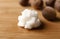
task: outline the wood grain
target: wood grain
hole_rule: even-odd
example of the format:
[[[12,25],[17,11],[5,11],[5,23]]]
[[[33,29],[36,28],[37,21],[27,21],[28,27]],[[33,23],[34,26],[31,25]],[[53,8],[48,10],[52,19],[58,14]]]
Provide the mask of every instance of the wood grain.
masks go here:
[[[60,22],[50,22],[48,21],[42,16],[41,11],[37,11],[39,12],[38,15],[39,13],[39,18],[46,24],[44,26],[46,27],[42,30],[38,29],[34,30],[27,30],[23,28],[19,28],[17,25],[18,21],[17,19],[20,14],[21,11],[25,9],[26,8],[19,5],[19,0],[0,0],[0,39],[60,39]],[[28,8],[30,7],[25,7]],[[59,16],[60,16],[60,15],[59,14]]]

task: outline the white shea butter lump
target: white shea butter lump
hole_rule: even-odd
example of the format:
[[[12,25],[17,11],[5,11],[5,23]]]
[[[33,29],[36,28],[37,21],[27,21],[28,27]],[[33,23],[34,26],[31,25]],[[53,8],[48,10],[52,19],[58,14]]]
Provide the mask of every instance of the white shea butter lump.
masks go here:
[[[18,16],[18,26],[23,27],[27,29],[30,29],[35,28],[39,26],[41,24],[39,19],[38,16],[38,12],[34,10],[25,9],[25,10],[20,13],[23,15]]]

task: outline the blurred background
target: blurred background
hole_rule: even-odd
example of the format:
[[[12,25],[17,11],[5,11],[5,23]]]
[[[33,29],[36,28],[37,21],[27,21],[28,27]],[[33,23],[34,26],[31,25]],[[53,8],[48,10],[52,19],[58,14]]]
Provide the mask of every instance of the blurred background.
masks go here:
[[[19,5],[19,0],[0,0],[0,39],[60,39],[60,22],[50,22],[44,19],[43,16],[42,16],[40,11],[39,10],[39,15],[41,18],[41,20],[45,23],[44,27],[45,25],[45,28],[41,30],[40,29],[32,30],[27,30],[23,28],[20,28],[17,26],[18,20],[17,21],[19,14],[20,16],[20,12],[24,9],[25,9],[25,8]]]

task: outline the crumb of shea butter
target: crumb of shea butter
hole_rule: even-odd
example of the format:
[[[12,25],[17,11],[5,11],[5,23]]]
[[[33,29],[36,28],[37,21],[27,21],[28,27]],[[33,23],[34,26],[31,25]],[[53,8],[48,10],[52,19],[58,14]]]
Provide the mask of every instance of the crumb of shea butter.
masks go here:
[[[21,14],[23,15],[18,16],[18,25],[19,27],[23,27],[27,29],[30,29],[39,27],[40,23],[41,24],[39,19],[38,16],[38,12],[34,10],[26,9],[22,11]]]

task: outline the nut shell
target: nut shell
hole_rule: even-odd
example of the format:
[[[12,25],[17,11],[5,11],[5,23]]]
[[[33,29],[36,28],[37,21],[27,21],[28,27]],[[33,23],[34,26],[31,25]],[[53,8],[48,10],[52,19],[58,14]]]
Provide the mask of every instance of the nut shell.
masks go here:
[[[55,9],[59,11],[60,13],[60,1],[56,1],[55,5]]]
[[[29,6],[29,0],[21,0],[19,1],[20,5],[25,6]]]
[[[45,1],[47,6],[54,7],[55,1],[57,0],[47,0]]]
[[[35,9],[42,9],[43,7],[43,1],[41,0],[30,0],[30,2],[31,6]]]
[[[55,10],[51,7],[46,7],[42,12],[43,17],[50,21],[54,21],[56,18],[56,14]]]

